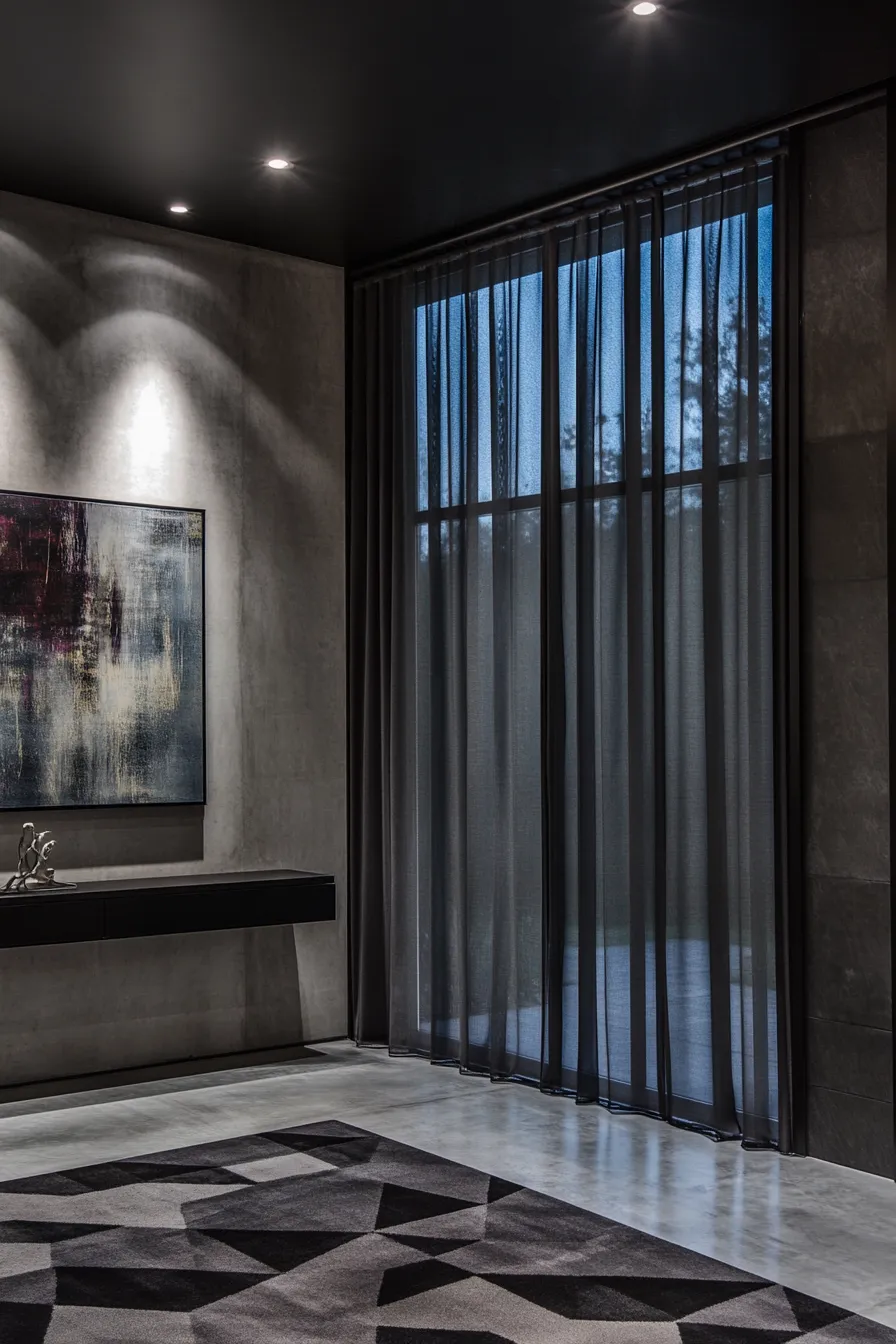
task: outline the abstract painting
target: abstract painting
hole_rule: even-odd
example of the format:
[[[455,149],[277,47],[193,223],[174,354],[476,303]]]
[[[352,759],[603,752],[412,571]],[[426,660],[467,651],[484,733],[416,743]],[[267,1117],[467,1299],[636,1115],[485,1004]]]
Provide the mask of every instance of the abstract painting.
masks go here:
[[[0,492],[0,809],[138,804],[181,804],[204,802],[204,515],[202,511]]]

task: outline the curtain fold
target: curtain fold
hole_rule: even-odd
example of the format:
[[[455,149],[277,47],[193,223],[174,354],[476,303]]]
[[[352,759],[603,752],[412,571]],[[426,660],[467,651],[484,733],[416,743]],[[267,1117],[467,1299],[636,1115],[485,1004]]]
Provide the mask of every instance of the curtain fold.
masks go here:
[[[768,163],[750,161],[703,179],[649,193],[491,248],[355,288],[350,506],[350,898],[354,1036],[621,1109],[637,1110],[758,1146],[778,1142],[778,1013],[775,845],[775,776],[772,575],[773,178]]]
[[[390,764],[394,740],[402,731],[401,715],[392,714],[399,685],[394,669],[403,617],[402,537],[404,528],[402,484],[412,367],[406,353],[405,323],[412,309],[403,303],[403,287],[388,282],[364,287],[353,295],[351,426],[349,458],[348,754],[349,854],[348,927],[350,1022],[353,1038],[364,1045],[388,1043],[392,951],[390,945],[392,898],[392,817],[396,801]]]

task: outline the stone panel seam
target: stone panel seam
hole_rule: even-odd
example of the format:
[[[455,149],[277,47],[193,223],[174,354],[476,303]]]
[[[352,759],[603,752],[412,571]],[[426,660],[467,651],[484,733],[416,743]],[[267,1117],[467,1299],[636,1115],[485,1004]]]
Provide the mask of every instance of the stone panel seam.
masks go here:
[[[864,1030],[876,1032],[883,1036],[891,1037],[894,1033],[888,1028],[882,1028],[868,1023],[835,1017],[828,1017],[816,1012],[808,1015],[807,1020],[829,1024],[841,1025],[849,1027],[858,1027]]]
[[[813,1083],[809,1083],[809,1091],[828,1094],[834,1096],[867,1102],[891,1111],[894,1109],[894,1103],[852,1092],[848,1092]]]
[[[814,584],[827,586],[836,585],[848,585],[858,583],[870,583],[880,586],[886,584],[886,576],[877,577],[873,575],[850,577],[837,577],[830,579],[818,579],[804,573],[804,580],[810,587]]]
[[[879,886],[888,889],[891,885],[890,879],[865,877],[860,875],[825,871],[815,871],[807,867],[805,876],[822,880],[841,881],[855,883],[860,883],[866,886]]]

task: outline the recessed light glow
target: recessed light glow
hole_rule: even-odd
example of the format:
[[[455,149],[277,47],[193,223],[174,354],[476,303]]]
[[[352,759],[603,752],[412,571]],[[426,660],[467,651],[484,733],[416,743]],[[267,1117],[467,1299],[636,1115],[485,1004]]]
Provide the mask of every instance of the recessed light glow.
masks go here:
[[[642,16],[649,16],[655,13],[658,9],[658,5],[647,0],[642,0],[634,5],[632,11],[635,15]]]
[[[291,164],[287,159],[280,157],[276,157],[266,160],[266,166],[271,169],[281,171],[290,168]]]
[[[186,214],[190,212],[190,207],[182,203],[174,203],[169,206],[169,212],[180,215]]]

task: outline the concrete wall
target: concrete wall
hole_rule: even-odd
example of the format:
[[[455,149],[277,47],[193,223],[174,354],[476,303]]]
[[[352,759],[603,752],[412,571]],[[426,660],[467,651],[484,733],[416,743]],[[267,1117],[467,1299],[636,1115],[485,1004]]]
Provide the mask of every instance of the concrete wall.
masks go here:
[[[0,1084],[336,1036],[346,1030],[343,897],[345,875],[343,277],[340,269],[201,239],[180,230],[156,228],[0,194],[0,487],[207,509],[207,807],[104,810],[41,814],[57,836],[58,871],[70,879],[287,866],[336,872],[340,895],[339,924],[0,952]],[[12,862],[22,814],[0,814],[0,869]]]
[[[805,632],[804,661],[807,722],[806,757],[808,912],[807,939],[809,1080],[809,1152],[815,1156],[881,1174],[894,1175],[890,937],[886,530],[886,382],[885,359],[886,263],[886,112],[875,109],[811,130],[807,137],[803,208]]]

